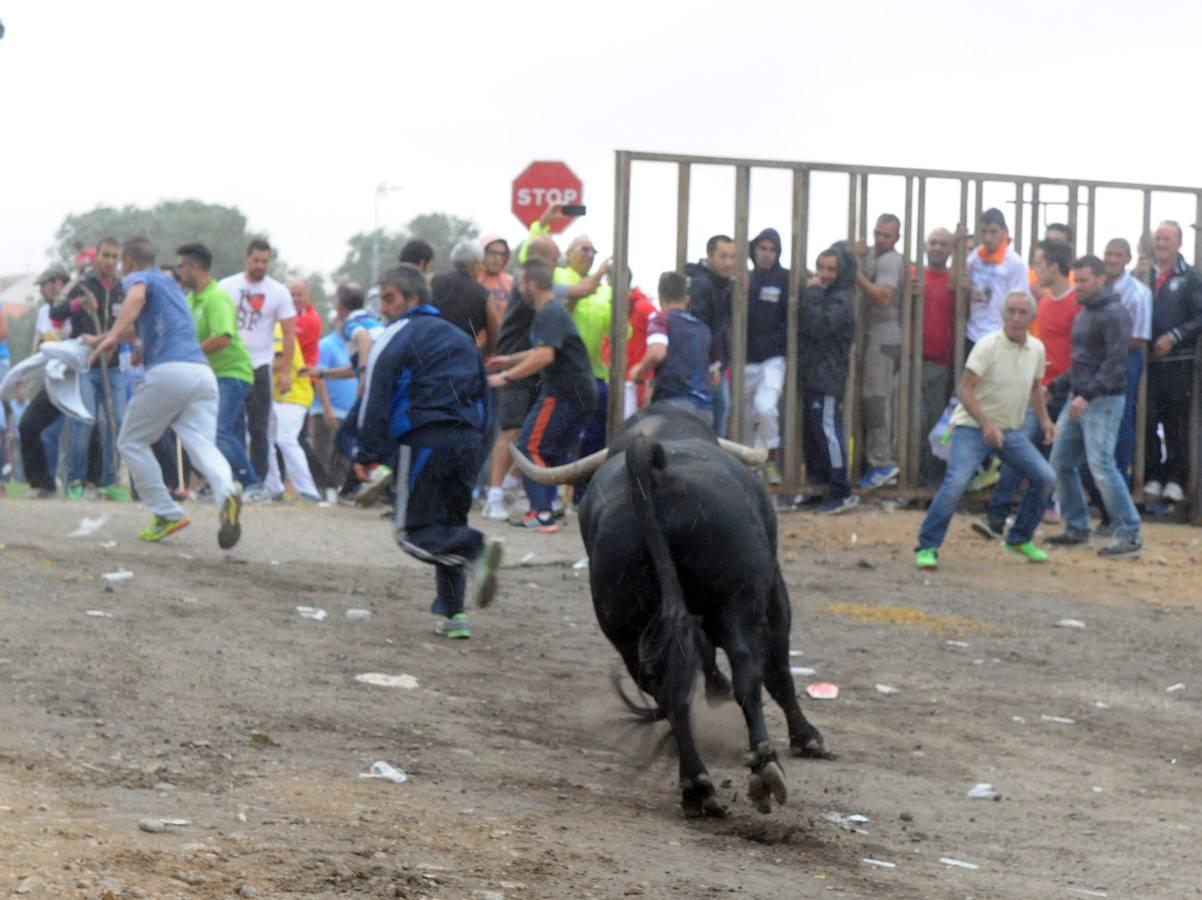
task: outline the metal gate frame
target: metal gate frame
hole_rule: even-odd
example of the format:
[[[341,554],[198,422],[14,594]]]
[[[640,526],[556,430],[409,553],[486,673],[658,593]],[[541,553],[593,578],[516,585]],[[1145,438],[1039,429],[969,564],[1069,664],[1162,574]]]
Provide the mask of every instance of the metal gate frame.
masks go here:
[[[1142,236],[1150,236],[1152,192],[1194,196],[1195,200],[1194,264],[1202,263],[1202,188],[1006,174],[723,157],[616,150],[613,274],[615,297],[627,296],[632,164],[636,162],[668,163],[677,165],[676,271],[682,271],[687,260],[691,168],[694,164],[735,169],[734,237],[737,259],[746,267],[749,237],[750,173],[755,168],[792,171],[791,251],[782,465],[787,490],[798,490],[802,463],[797,375],[798,355],[797,331],[801,281],[809,256],[807,243],[811,172],[842,174],[849,178],[847,239],[866,240],[868,227],[868,188],[871,175],[905,178],[905,205],[900,246],[907,272],[914,268],[918,285],[924,282],[926,180],[959,181],[960,223],[975,229],[981,215],[984,183],[1008,183],[1014,186],[1012,245],[1022,254],[1025,210],[1030,207],[1030,247],[1038,238],[1041,186],[1068,188],[1067,222],[1076,232],[1082,205],[1088,216],[1084,252],[1094,253],[1096,189],[1136,190],[1142,194]],[[918,484],[921,433],[922,351],[923,308],[912,295],[911,278],[905,278],[900,304],[904,348],[900,364],[897,428],[899,487],[892,495],[914,498],[931,495]],[[743,391],[748,309],[745,278],[735,283],[732,307],[732,357],[730,363],[730,434],[736,441],[743,438]],[[1202,525],[1202,440],[1202,337],[1195,356],[1190,424],[1190,465],[1187,495],[1194,523]],[[863,299],[856,290],[856,334],[844,407],[857,459],[862,453],[859,386],[864,334]],[[611,334],[611,385],[625,381],[628,304],[615,302]],[[1140,386],[1133,467],[1134,495],[1141,497],[1145,462],[1146,364]],[[964,361],[968,299],[963,291],[956,292],[955,377],[958,384]],[[624,391],[610,390],[608,412],[609,434],[612,438],[624,415]],[[959,241],[953,255],[953,278],[967,254]],[[969,220],[969,183],[974,185],[975,210]]]

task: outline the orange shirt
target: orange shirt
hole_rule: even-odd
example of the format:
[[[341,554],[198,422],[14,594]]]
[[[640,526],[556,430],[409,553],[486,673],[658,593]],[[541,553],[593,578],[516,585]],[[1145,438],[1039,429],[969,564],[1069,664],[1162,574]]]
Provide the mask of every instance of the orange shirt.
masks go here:
[[[1071,367],[1071,332],[1073,323],[1081,307],[1076,297],[1075,289],[1070,289],[1060,299],[1047,294],[1039,300],[1037,318],[1040,328],[1039,338],[1045,346],[1046,358],[1046,368],[1042,383],[1048,385]]]

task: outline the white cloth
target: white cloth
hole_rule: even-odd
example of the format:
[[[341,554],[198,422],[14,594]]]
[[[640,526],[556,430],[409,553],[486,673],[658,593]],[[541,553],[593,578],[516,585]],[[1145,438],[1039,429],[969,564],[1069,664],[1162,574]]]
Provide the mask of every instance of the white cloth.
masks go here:
[[[273,448],[269,454],[269,468],[264,484],[269,493],[274,496],[283,493],[284,489],[276,454],[274,448],[278,448],[283,458],[288,477],[296,491],[306,498],[320,500],[320,496],[312,476],[304,451],[299,442],[299,438],[307,417],[306,407],[291,403],[274,402],[269,428],[269,446]]]
[[[239,333],[249,353],[254,369],[270,364],[274,356],[274,331],[277,321],[295,319],[296,312],[290,293],[284,285],[269,276],[265,276],[260,282],[250,282],[244,271],[222,279],[218,284],[234,303]]]
[[[61,412],[87,423],[94,422],[94,416],[82,400],[79,380],[81,374],[72,366],[79,364],[86,366],[86,355],[89,351],[73,340],[60,343],[46,342],[42,345],[48,349],[63,348],[61,353],[51,355],[41,351],[31,355],[9,370],[0,384],[0,399],[11,400],[15,398],[17,387],[35,377],[40,373],[44,374],[43,384],[50,402]],[[67,344],[82,351],[83,357]],[[71,360],[71,366],[64,363],[63,358]]]
[[[624,418],[629,418],[635,414],[638,410],[637,401],[637,386],[634,382],[628,381],[624,381]]]
[[[128,405],[118,439],[118,448],[128,467],[138,493],[149,508],[157,515],[172,519],[184,518],[184,511],[171,497],[163,481],[161,469],[150,446],[170,427],[174,429],[193,465],[210,484],[219,510],[232,487],[233,478],[230,466],[215,444],[219,395],[216,377],[205,363],[170,362],[151,367]]]
[[[744,439],[751,443],[753,428],[763,445],[770,450],[778,449],[780,445],[779,414],[779,404],[786,372],[785,357],[771,357],[761,363],[747,363],[744,369]]]
[[[1129,272],[1125,272],[1111,285],[1132,319],[1133,327],[1132,339],[1150,340],[1152,327],[1152,295],[1150,289]]]

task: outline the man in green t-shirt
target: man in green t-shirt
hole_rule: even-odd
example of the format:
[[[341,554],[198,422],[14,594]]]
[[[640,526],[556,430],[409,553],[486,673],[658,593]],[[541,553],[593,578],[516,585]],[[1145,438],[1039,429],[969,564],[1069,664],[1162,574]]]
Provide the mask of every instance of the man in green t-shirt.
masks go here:
[[[235,308],[231,299],[211,276],[212,253],[204,244],[190,243],[177,248],[178,270],[182,286],[189,291],[187,299],[196,327],[197,337],[218,382],[219,398],[216,444],[233,469],[234,478],[244,486],[246,499],[252,500],[263,495],[262,476],[256,473],[248,457],[245,444],[246,425],[244,400],[254,384],[254,373],[249,354],[239,334]]]

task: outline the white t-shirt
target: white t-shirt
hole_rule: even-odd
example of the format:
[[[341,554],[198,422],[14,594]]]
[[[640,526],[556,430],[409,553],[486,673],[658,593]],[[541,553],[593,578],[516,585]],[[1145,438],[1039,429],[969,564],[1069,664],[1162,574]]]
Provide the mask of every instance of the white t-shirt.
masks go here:
[[[1020,256],[1008,246],[1003,260],[997,264],[985,262],[975,250],[967,258],[967,271],[972,287],[980,299],[971,301],[966,331],[968,339],[975,342],[980,340],[987,334],[1002,328],[1002,309],[1006,296],[1013,291],[1030,291],[1028,269]]]
[[[69,320],[64,321],[61,328],[56,328],[50,316],[50,308],[49,304],[41,303],[38,309],[35,322],[35,333],[41,335],[44,341],[51,341],[67,339],[71,336],[72,327]]]
[[[237,316],[237,327],[255,368],[271,364],[274,356],[274,327],[277,322],[296,318],[296,311],[290,294],[283,284],[268,276],[257,282],[250,282],[243,271],[220,280],[219,286],[233,301]]]
[[[1124,307],[1132,318],[1133,326],[1133,339],[1151,340],[1152,295],[1149,288],[1139,281],[1129,272],[1124,272],[1111,286],[1119,296]]]

